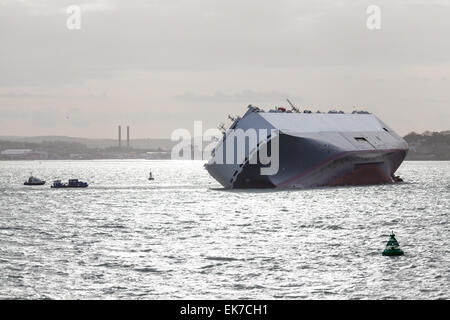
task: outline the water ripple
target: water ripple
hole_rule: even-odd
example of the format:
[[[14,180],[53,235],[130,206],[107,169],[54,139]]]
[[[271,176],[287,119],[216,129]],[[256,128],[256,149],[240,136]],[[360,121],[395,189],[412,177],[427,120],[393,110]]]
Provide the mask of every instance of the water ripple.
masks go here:
[[[304,190],[224,190],[208,175],[200,161],[39,161],[10,162],[2,161],[0,168],[0,298],[39,299],[85,299],[100,298],[139,299],[179,298],[347,299],[449,299],[450,209],[450,162],[404,162],[397,173],[407,181],[403,184],[357,187],[319,188]],[[48,186],[29,188],[23,186],[24,174],[31,171],[50,182],[54,178],[78,177],[91,183],[86,190],[51,190]],[[395,231],[405,253],[404,257],[383,257],[381,253],[391,230]],[[150,183],[146,177],[150,167],[156,178]]]

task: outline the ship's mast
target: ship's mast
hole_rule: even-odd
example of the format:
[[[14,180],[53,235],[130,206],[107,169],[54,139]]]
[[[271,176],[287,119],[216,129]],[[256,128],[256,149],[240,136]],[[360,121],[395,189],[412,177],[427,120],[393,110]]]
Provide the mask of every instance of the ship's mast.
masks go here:
[[[299,111],[300,110],[296,108],[292,102],[288,99],[286,99],[289,104],[291,107],[293,111],[298,113]]]

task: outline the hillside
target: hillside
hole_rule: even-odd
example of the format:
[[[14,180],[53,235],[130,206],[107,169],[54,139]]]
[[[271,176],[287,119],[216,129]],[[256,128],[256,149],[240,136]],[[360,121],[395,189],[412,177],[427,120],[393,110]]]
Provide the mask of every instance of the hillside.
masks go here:
[[[35,143],[39,144],[45,142],[54,142],[73,143],[82,144],[89,148],[108,148],[117,147],[118,143],[117,139],[94,139],[73,137],[61,136],[43,136],[29,137],[7,136],[0,136],[0,140],[4,141],[28,143]],[[130,139],[130,145],[135,148],[140,149],[157,149],[170,150],[175,143],[168,139]],[[122,140],[123,147],[126,143],[126,141]]]
[[[175,143],[169,139],[134,139],[130,141],[131,148],[124,148],[127,141],[122,141],[123,148],[117,148],[118,140],[110,139],[94,139],[58,136],[24,137],[4,136],[0,138],[0,151],[7,149],[29,149],[37,152],[41,152],[41,154],[30,153],[25,158],[42,158],[54,159],[79,158],[89,159],[108,158],[114,158],[147,157],[147,152],[157,152],[161,154],[151,156],[167,159],[170,155],[170,150]],[[404,138],[409,144],[410,149],[406,160],[450,160],[450,131],[434,132],[427,131],[421,134],[413,132],[407,134]],[[5,157],[8,159],[12,157]]]
[[[421,134],[419,134],[412,132],[406,135],[404,138],[409,144],[410,150],[406,159],[407,160],[450,160],[450,131],[434,132],[427,131]]]

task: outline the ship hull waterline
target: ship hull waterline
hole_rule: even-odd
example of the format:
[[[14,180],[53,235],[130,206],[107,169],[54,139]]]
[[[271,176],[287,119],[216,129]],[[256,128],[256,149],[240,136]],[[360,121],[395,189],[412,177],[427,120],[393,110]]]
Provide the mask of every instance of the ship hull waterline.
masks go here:
[[[234,177],[228,179],[224,164],[209,163],[205,166],[209,173],[227,189],[281,188],[308,188],[328,186],[361,185],[387,184],[394,183],[394,174],[406,156],[408,151],[403,148],[355,150],[348,151],[330,148],[326,150],[319,150],[311,143],[306,144],[305,139],[284,135],[280,135],[280,145],[279,168],[277,173],[273,175],[261,175],[261,165],[258,160],[244,163]]]

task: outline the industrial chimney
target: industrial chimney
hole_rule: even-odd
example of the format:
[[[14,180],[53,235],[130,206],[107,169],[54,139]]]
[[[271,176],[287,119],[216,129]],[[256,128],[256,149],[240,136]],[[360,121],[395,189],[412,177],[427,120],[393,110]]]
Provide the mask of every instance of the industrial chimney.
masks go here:
[[[118,147],[121,148],[121,127],[119,124],[118,129]]]
[[[130,128],[131,127],[127,126],[127,148],[130,148]]]

